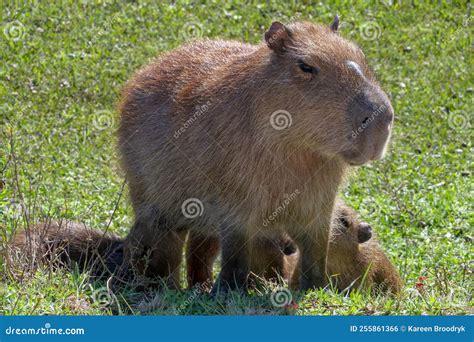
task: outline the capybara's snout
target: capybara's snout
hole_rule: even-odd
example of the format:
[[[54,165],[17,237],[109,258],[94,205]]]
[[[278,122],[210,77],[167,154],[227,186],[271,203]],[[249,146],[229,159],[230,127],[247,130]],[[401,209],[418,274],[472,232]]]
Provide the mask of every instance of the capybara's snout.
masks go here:
[[[363,243],[371,239],[372,237],[372,230],[371,226],[367,223],[366,222],[362,222],[359,226],[358,233],[357,238],[358,236],[358,241],[359,243]]]
[[[352,130],[348,146],[343,155],[347,162],[352,165],[361,165],[371,161],[380,159],[384,156],[391,132],[392,125],[394,117],[394,110],[386,94],[379,88],[375,86],[368,86],[363,90],[352,98],[348,105],[347,114],[351,121]]]

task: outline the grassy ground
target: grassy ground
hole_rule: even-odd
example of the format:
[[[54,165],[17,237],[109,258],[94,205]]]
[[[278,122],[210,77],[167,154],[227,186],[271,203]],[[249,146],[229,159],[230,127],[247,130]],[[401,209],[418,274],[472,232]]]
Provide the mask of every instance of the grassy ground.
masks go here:
[[[109,301],[119,302],[122,313],[239,314],[437,314],[472,314],[473,266],[472,197],[472,32],[471,9],[466,1],[448,5],[414,5],[394,0],[355,4],[351,1],[334,1],[332,5],[306,1],[283,1],[270,5],[256,1],[179,1],[173,4],[154,4],[85,0],[61,5],[47,4],[8,5],[2,1],[0,43],[0,108],[1,232],[3,245],[17,229],[48,216],[70,218],[105,230],[111,219],[110,230],[125,235],[133,217],[125,191],[122,197],[123,176],[118,165],[114,131],[117,125],[115,106],[120,87],[132,72],[157,54],[199,37],[220,37],[256,43],[274,18],[285,22],[299,18],[329,23],[336,12],[342,17],[342,34],[360,44],[390,96],[397,115],[390,152],[384,160],[359,169],[344,192],[344,197],[377,231],[383,246],[399,269],[406,285],[400,298],[389,298],[358,292],[345,296],[331,292],[314,291],[303,294],[292,293],[297,306],[278,308],[270,304],[271,289],[246,296],[233,296],[225,302],[216,302],[195,291],[152,293],[145,295],[129,291],[113,295],[106,291],[103,283],[89,284],[86,274],[41,269],[35,275],[20,282],[8,277],[3,260],[0,264],[0,314],[110,314]]]

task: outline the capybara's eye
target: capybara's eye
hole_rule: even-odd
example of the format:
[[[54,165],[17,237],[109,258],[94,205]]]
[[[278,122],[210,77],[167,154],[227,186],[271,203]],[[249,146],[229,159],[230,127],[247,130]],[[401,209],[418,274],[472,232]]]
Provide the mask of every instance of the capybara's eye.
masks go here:
[[[301,61],[298,61],[299,68],[304,72],[306,73],[317,74],[317,68],[311,66],[307,64],[300,60]]]
[[[347,219],[346,218],[341,216],[340,218],[339,216],[339,220],[341,224],[344,228],[348,228],[349,227],[349,223]]]

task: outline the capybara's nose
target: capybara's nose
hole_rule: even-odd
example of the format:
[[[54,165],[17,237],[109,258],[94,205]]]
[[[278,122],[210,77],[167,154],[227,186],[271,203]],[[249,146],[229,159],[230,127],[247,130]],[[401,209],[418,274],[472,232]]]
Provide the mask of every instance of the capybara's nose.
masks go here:
[[[358,235],[358,241],[359,243],[363,243],[371,239],[372,235],[372,230],[371,226],[367,223],[366,222],[362,222],[359,226]]]
[[[388,126],[393,121],[394,115],[390,101],[385,93],[377,87],[369,87],[356,95],[349,103],[349,110],[350,114],[353,119],[353,124],[355,128],[365,130],[369,125],[384,126]]]

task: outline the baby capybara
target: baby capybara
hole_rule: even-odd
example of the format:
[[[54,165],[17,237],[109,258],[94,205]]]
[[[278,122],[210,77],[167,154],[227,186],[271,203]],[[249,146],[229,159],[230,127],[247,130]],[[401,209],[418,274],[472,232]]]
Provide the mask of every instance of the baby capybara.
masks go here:
[[[123,261],[123,240],[116,235],[95,230],[83,224],[66,220],[51,220],[21,231],[16,234],[13,241],[9,245],[7,259],[14,268],[25,266],[33,268],[41,264],[70,268],[78,266],[80,270],[89,271],[92,277],[107,277],[114,273]]]
[[[398,271],[384,253],[374,236],[370,225],[360,220],[356,212],[342,202],[338,200],[331,229],[328,256],[327,271],[333,286],[340,290],[359,288],[372,288],[384,292],[399,293],[402,283]],[[300,273],[298,264],[299,258],[299,252],[293,242],[287,235],[274,239],[256,236],[251,243],[251,256],[250,265],[251,272],[259,278],[276,281],[283,279],[287,281],[291,287],[298,288]],[[219,251],[219,241],[215,238],[205,240],[196,236],[192,231],[189,237],[187,253],[188,275],[189,288],[197,284],[212,281],[212,269],[213,263]]]
[[[394,114],[389,100],[374,78],[359,47],[340,36],[337,31],[337,21],[329,27],[298,21],[287,26],[275,21],[265,34],[265,42],[258,45],[218,40],[207,40],[194,42],[162,55],[138,72],[123,89],[120,110],[119,144],[136,219],[125,242],[126,269],[130,265],[147,276],[169,277],[179,269],[183,244],[178,232],[192,230],[204,236],[218,236],[222,249],[222,267],[215,289],[227,290],[245,288],[249,267],[248,239],[265,219],[271,215],[288,194],[299,190],[299,195],[289,203],[287,210],[276,216],[267,229],[288,234],[295,242],[300,252],[302,274],[300,285],[302,289],[326,285],[326,258],[332,213],[337,192],[351,165],[361,165],[382,157],[389,139]]]
[[[369,224],[360,220],[356,212],[342,203],[336,207],[334,224],[331,230],[327,268],[328,275],[331,279],[332,285],[340,291],[348,289],[365,288],[386,293],[400,293],[402,282],[398,271],[383,251],[376,237]],[[291,287],[298,288],[300,269],[298,265],[299,252],[285,256],[283,273],[289,281]]]

